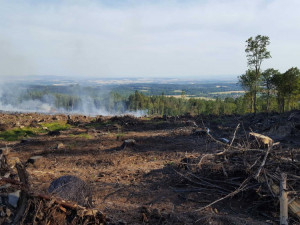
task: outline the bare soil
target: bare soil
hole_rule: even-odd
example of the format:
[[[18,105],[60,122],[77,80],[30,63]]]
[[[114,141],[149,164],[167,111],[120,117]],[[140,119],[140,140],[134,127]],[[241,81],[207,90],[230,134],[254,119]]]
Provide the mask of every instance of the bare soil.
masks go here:
[[[19,157],[24,164],[31,156],[43,156],[42,160],[35,164],[28,164],[27,170],[30,175],[30,188],[36,192],[47,193],[49,185],[56,178],[66,175],[74,175],[79,177],[90,185],[93,191],[93,205],[107,215],[111,224],[237,224],[278,224],[278,213],[274,207],[253,209],[254,203],[258,198],[254,193],[247,193],[247,198],[239,195],[212,206],[201,212],[195,211],[217,199],[219,195],[201,193],[201,191],[190,192],[178,192],[175,188],[183,183],[182,179],[174,170],[185,158],[198,157],[206,153],[211,153],[222,151],[223,146],[196,132],[203,127],[209,128],[211,134],[217,139],[224,138],[231,139],[238,123],[243,124],[239,132],[246,132],[253,131],[268,135],[276,141],[281,141],[281,148],[292,149],[299,149],[300,143],[300,111],[295,111],[284,114],[266,114],[239,116],[199,116],[143,118],[123,117],[100,117],[96,118],[81,116],[50,115],[34,114],[12,114],[4,113],[0,115],[3,130],[9,129],[20,126],[37,126],[43,122],[65,121],[72,125],[70,129],[61,131],[56,135],[41,133],[36,136],[25,138],[27,140],[11,142],[0,140],[0,147],[12,147],[10,157]],[[134,139],[136,143],[131,146],[121,146],[126,139]],[[193,121],[199,126],[196,128]]]

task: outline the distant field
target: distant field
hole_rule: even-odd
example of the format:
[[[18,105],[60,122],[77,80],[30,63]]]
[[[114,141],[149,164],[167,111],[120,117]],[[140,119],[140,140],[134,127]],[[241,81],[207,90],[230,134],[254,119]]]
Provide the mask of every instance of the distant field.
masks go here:
[[[188,99],[192,98],[196,99],[211,100],[215,100],[215,99],[207,97],[196,97],[192,95],[187,95],[183,98]],[[182,98],[182,96],[180,95],[164,95],[167,97]]]
[[[213,92],[209,94],[228,94],[241,93],[245,93],[245,91],[241,91],[243,90],[239,91],[229,91],[217,92]]]

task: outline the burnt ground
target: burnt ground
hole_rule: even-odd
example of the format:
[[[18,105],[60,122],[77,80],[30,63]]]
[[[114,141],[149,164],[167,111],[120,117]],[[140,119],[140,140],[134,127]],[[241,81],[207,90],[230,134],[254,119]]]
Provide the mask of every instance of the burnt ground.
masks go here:
[[[212,140],[202,132],[201,127],[209,128],[210,134],[219,140],[223,138],[231,139],[239,122],[241,126],[236,135],[235,142],[242,143],[248,141],[240,138],[246,133],[252,131],[267,135],[281,143],[280,148],[291,150],[300,148],[300,111],[294,111],[284,114],[265,114],[238,116],[193,116],[158,118],[108,117],[99,117],[95,118],[82,116],[49,115],[35,114],[10,114],[4,113],[0,115],[2,130],[7,130],[17,127],[42,127],[42,123],[62,122],[71,124],[71,128],[55,133],[41,132],[34,136],[15,141],[0,140],[0,147],[11,147],[10,158],[17,157],[24,163],[32,156],[43,156],[39,161],[33,164],[28,164],[27,170],[30,175],[30,188],[36,192],[46,193],[51,181],[63,175],[75,175],[87,182],[93,188],[93,202],[94,206],[104,212],[113,224],[278,224],[278,210],[273,206],[261,208],[253,203],[259,199],[254,193],[245,193],[218,203],[200,212],[195,211],[219,198],[219,193],[207,192],[195,189],[194,191],[176,190],[185,181],[174,171],[180,169],[184,158],[198,157],[206,153],[215,153],[223,150],[223,146]],[[128,139],[133,139],[137,142],[134,146],[121,147],[123,142]]]

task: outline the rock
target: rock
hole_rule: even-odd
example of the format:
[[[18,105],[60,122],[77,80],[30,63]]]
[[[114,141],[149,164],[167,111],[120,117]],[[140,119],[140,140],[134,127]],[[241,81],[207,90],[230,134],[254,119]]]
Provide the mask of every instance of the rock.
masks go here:
[[[18,204],[18,201],[20,197],[20,190],[19,190],[15,192],[13,192],[8,194],[8,203],[15,208],[17,208]]]
[[[65,176],[63,176],[53,181],[50,185],[48,189],[48,192],[58,196],[59,197],[63,199],[75,202],[85,207],[92,207],[92,192],[90,186],[85,183],[84,181],[79,178],[75,176],[69,175]]]
[[[64,149],[65,147],[63,143],[58,143],[56,147],[56,149]]]
[[[32,164],[33,165],[36,167],[41,167],[39,166],[44,165],[44,157],[42,156],[33,156],[29,158],[26,163],[28,165]]]

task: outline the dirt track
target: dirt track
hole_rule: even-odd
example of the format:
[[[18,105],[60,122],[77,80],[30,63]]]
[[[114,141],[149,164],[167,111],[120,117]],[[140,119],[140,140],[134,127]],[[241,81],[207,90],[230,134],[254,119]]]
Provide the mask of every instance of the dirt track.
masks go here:
[[[113,224],[272,224],[277,222],[277,214],[267,211],[253,210],[249,211],[250,197],[248,202],[236,197],[208,208],[206,211],[199,213],[194,211],[212,201],[218,196],[189,192],[175,192],[176,186],[183,183],[181,177],[175,173],[173,168],[178,166],[184,158],[197,157],[205,153],[221,151],[222,146],[212,141],[204,135],[195,134],[196,127],[192,124],[194,122],[203,128],[203,123],[210,128],[211,134],[217,138],[231,138],[238,123],[243,121],[243,128],[248,132],[250,126],[254,131],[270,134],[288,125],[291,113],[284,115],[273,115],[274,123],[264,115],[252,117],[252,115],[241,117],[230,116],[226,117],[208,117],[154,118],[102,117],[98,119],[80,116],[69,119],[72,127],[55,136],[43,132],[22,142],[18,141],[12,142],[0,141],[1,148],[7,145],[12,147],[11,157],[16,156],[24,162],[32,156],[44,156],[39,162],[27,167],[30,177],[31,186],[34,191],[46,193],[50,182],[57,177],[70,174],[80,177],[92,186],[94,195],[94,205],[106,214]],[[9,115],[2,115],[1,122],[11,128],[18,125],[29,126],[33,120],[41,120],[49,122],[62,121],[67,122],[67,116],[33,115],[35,114]],[[297,111],[292,121],[294,125],[291,129],[286,127],[286,135],[272,138],[282,141],[282,148],[299,148],[300,132],[297,127],[300,123],[300,115]],[[137,144],[121,149],[122,144],[125,139],[134,139]],[[64,144],[61,148],[56,147],[60,143]]]

